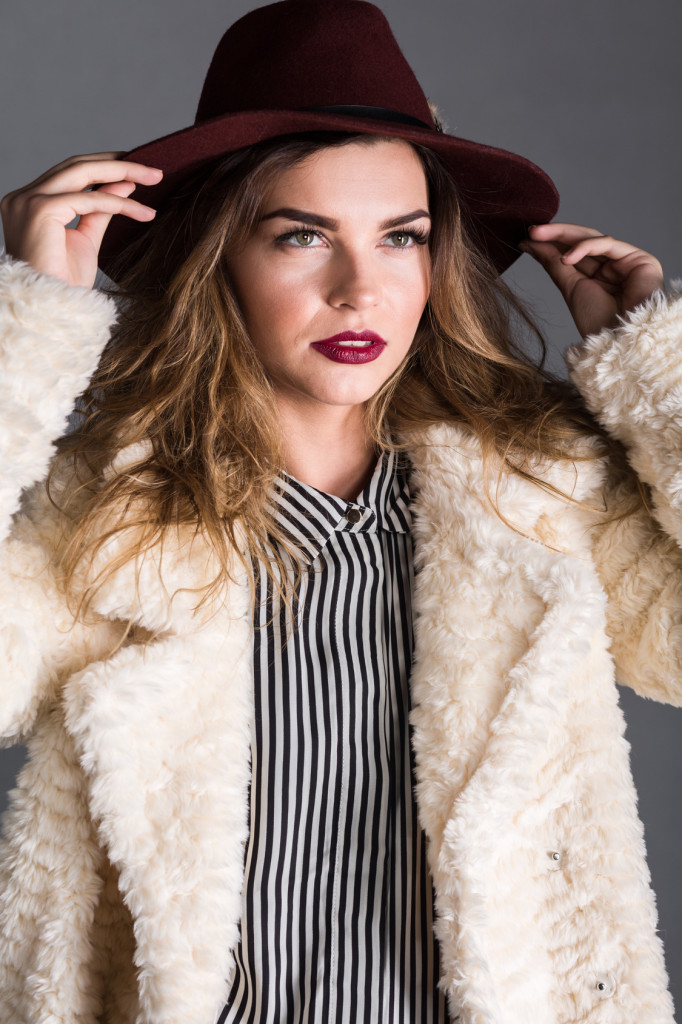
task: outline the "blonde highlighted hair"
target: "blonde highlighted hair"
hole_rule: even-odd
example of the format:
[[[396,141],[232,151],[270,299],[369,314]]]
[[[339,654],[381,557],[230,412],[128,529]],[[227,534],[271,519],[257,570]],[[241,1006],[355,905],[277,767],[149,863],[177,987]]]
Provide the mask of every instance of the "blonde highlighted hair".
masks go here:
[[[284,567],[272,565],[274,536],[297,564],[296,554],[270,515],[267,498],[276,475],[285,468],[273,390],[251,343],[227,273],[227,260],[236,256],[258,222],[269,189],[279,174],[322,148],[357,142],[370,146],[383,136],[320,133],[267,141],[231,155],[187,180],[138,242],[121,255],[117,272],[120,317],[96,372],[79,401],[76,429],[60,440],[54,470],[67,461],[83,484],[76,519],[61,561],[67,591],[84,613],[97,586],[114,567],[108,565],[79,595],[75,581],[84,562],[93,564],[104,542],[119,530],[130,530],[131,544],[120,557],[133,560],[163,539],[167,530],[186,523],[206,538],[220,568],[199,597],[204,600],[233,574],[235,555],[248,569],[262,560],[276,585]],[[432,283],[429,299],[408,356],[365,407],[367,431],[378,449],[411,447],[409,438],[432,423],[447,420],[466,424],[480,440],[486,463],[533,478],[536,459],[575,458],[581,437],[600,434],[603,448],[622,461],[622,450],[595,425],[574,389],[543,370],[545,347],[540,331],[485,257],[472,223],[448,173],[430,150],[414,145],[426,175],[432,219]],[[103,473],[118,450],[140,443],[139,455],[118,474]],[[539,347],[534,362],[515,339],[521,327]],[[104,533],[96,528],[101,521],[114,523]]]

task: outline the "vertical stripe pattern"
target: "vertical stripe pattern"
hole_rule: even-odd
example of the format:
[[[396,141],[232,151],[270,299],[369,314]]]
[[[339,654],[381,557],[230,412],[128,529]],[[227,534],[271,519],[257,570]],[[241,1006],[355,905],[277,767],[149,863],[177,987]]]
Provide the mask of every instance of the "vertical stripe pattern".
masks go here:
[[[408,721],[412,636],[411,603],[413,569],[407,468],[393,452],[379,458],[371,479],[356,502],[348,502],[282,476],[272,497],[277,520],[304,554],[308,567],[290,611],[279,599],[265,573],[260,573],[254,625],[255,708],[250,799],[250,835],[246,850],[241,935],[229,999],[218,1024],[328,1024],[333,1021],[374,1024],[440,1024],[448,1020],[442,992],[437,988],[440,961],[432,927],[433,894],[425,857],[425,841],[416,819]]]

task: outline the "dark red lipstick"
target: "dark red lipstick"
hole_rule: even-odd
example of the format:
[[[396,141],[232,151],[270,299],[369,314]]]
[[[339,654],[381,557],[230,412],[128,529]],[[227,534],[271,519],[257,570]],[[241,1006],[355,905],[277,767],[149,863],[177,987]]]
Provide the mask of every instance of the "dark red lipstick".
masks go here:
[[[355,332],[351,331],[344,331],[329,338],[311,343],[311,347],[333,361],[348,364],[359,364],[373,361],[382,353],[386,346],[386,342],[377,333],[370,331]],[[339,344],[342,342],[356,342],[359,344]]]

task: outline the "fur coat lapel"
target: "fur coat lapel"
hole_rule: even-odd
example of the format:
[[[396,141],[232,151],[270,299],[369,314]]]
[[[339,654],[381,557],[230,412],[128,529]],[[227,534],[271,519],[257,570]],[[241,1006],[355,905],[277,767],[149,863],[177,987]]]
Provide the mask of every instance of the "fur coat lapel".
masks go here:
[[[643,846],[629,771],[628,751],[605,628],[605,596],[589,557],[589,513],[517,477],[506,480],[497,496],[508,526],[497,517],[485,499],[481,458],[472,444],[441,426],[414,460],[416,499],[415,663],[411,683],[418,804],[435,885],[443,979],[453,1013],[477,1024],[553,1024],[558,1019],[621,1020],[600,1014],[619,1011],[614,996],[624,965],[617,943],[634,950],[641,940],[627,895],[618,896],[603,869],[604,856],[633,879],[642,873],[635,860]],[[554,466],[549,479],[579,501],[598,502],[603,467],[596,462],[582,464],[579,480],[568,467]],[[652,1020],[670,1020],[663,1005],[652,1009]],[[641,898],[647,900],[646,885],[639,884]],[[599,946],[594,936],[610,936]]]
[[[416,647],[412,689],[418,804],[435,884],[443,973],[452,1012],[478,1024],[548,1023],[589,1013],[601,977],[615,985],[612,950],[605,946],[583,974],[579,963],[557,966],[583,912],[627,942],[628,925],[608,919],[611,905],[593,861],[589,831],[630,775],[615,687],[594,689],[595,677],[614,678],[604,632],[604,596],[591,565],[584,513],[518,477],[506,482],[499,495],[504,524],[485,500],[482,460],[475,444],[458,428],[442,426],[430,430],[413,447]],[[251,615],[247,582],[236,582],[202,622],[192,614],[192,594],[175,592],[202,579],[211,561],[200,541],[181,537],[148,559],[135,589],[131,568],[121,570],[98,595],[97,611],[131,619],[158,637],[147,645],[127,647],[69,681],[65,718],[88,778],[91,811],[134,921],[142,1024],[198,1024],[209,1020],[226,995],[240,918],[253,698]],[[563,467],[553,467],[553,482],[580,499],[593,498],[601,483],[599,463],[590,463],[577,482]],[[633,800],[607,814],[618,817],[615,839],[607,829],[601,841],[642,847]],[[573,893],[589,877],[580,911],[568,897],[566,871],[572,872]],[[549,900],[553,908],[549,931],[538,926],[537,911]],[[548,988],[559,975],[566,993]],[[574,818],[581,801],[587,813]]]
[[[102,843],[119,875],[119,887],[133,919],[141,1023],[148,1024],[183,1024],[212,1021],[225,993],[240,921],[244,845],[248,832],[247,813],[253,704],[252,619],[249,588],[243,572],[204,615],[193,612],[197,600],[190,589],[213,576],[211,558],[204,543],[180,530],[160,551],[151,551],[138,568],[124,564],[97,594],[92,608],[100,614],[132,621],[137,628],[154,635],[150,642],[123,647],[109,659],[92,665],[68,682],[65,696],[67,729],[71,732],[88,779],[90,810]],[[107,545],[106,556],[115,555],[121,536]]]

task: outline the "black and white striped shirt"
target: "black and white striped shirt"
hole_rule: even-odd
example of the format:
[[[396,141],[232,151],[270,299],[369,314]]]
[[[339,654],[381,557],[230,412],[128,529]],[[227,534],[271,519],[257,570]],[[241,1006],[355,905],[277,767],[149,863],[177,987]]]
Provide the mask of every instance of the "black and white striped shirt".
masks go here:
[[[254,626],[255,709],[250,804],[250,835],[246,851],[241,936],[229,1000],[217,1024],[360,1024],[440,1024],[448,1019],[442,992],[438,990],[439,954],[432,928],[433,895],[425,857],[425,840],[416,820],[408,724],[410,667],[412,656],[411,596],[413,571],[407,466],[393,452],[379,458],[371,479],[354,504],[319,491],[290,477],[280,477],[274,501],[276,518],[307,557],[310,566],[292,603],[294,622],[263,572],[260,576]]]

